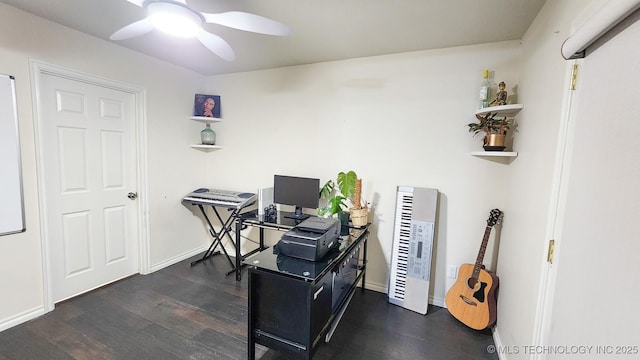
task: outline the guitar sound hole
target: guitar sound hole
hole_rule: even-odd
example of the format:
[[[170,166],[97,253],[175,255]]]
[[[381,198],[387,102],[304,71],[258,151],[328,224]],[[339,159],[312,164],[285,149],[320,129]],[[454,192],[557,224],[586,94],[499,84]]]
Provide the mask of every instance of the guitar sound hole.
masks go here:
[[[478,284],[478,279],[472,278],[472,277],[467,280],[467,284],[470,289],[475,291],[476,289],[477,291],[476,287]]]

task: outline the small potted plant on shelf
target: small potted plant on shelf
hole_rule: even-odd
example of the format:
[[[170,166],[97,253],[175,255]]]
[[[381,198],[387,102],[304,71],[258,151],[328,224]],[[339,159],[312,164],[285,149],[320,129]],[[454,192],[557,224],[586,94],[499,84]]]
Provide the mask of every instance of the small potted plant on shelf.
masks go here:
[[[484,116],[480,114],[475,115],[479,122],[470,123],[468,124],[469,132],[472,132],[474,137],[482,132],[486,134],[483,138],[483,148],[487,151],[503,151],[505,148],[505,141],[507,132],[513,124],[513,120],[506,117],[502,118],[496,118],[497,113],[486,113]]]
[[[336,181],[330,180],[325,183],[320,190],[320,199],[327,199],[327,206],[318,209],[319,216],[332,216],[337,215],[343,225],[347,225],[349,221],[350,213],[353,224],[360,226],[366,225],[366,220],[367,208],[362,208],[361,203],[361,179],[358,179],[357,174],[353,171],[341,172],[337,175]],[[361,224],[363,216],[364,212],[364,224]],[[351,208],[348,203],[352,204]]]

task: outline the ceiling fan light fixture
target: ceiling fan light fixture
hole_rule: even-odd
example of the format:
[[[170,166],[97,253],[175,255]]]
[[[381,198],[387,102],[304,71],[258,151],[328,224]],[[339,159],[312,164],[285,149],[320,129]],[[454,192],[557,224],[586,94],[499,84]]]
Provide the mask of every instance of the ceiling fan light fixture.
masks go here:
[[[147,5],[148,16],[155,28],[163,32],[174,36],[186,38],[193,37],[200,31],[203,21],[201,16],[188,8],[176,3],[162,2],[152,2]]]
[[[291,34],[289,27],[274,20],[257,15],[238,11],[230,11],[219,13],[205,13],[196,11],[190,8],[186,0],[126,0],[129,2],[144,9],[147,16],[143,19],[131,23],[114,32],[109,38],[115,41],[125,40],[146,34],[156,29],[179,37],[196,37],[203,46],[222,59],[228,61],[232,61],[236,58],[233,49],[223,38],[203,28],[204,23],[210,23],[240,30],[269,35],[285,36]]]

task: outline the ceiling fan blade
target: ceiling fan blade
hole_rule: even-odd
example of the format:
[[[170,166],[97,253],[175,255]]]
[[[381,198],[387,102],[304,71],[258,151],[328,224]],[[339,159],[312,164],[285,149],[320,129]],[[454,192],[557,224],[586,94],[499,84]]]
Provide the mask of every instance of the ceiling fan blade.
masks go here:
[[[109,37],[112,40],[123,40],[135,37],[149,32],[155,28],[149,18],[145,18],[145,19],[135,22],[124,27],[118,30]]]
[[[287,26],[274,20],[264,17],[244,12],[234,11],[218,13],[202,13],[206,22],[213,23],[236,29],[252,32],[270,35],[285,36],[291,34],[291,29]]]
[[[217,55],[221,58],[227,61],[233,61],[235,58],[235,54],[233,50],[229,44],[225,40],[218,36],[214,34],[208,32],[204,30],[200,30],[196,36],[204,46],[208,48],[212,52]]]
[[[144,4],[146,0],[126,0],[129,2],[140,7],[144,7]],[[180,3],[186,5],[186,0],[167,0],[170,2],[175,2]]]
[[[144,4],[145,0],[126,0],[129,2],[140,7],[143,7],[143,2]]]

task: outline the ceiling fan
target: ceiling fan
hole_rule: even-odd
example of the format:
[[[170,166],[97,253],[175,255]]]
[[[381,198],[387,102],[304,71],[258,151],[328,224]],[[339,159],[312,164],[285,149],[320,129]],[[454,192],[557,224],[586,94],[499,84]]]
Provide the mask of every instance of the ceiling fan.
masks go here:
[[[220,37],[203,29],[202,24],[207,23],[212,23],[236,29],[269,35],[284,36],[292,34],[290,28],[284,24],[268,18],[245,12],[233,11],[218,13],[205,13],[194,10],[188,6],[186,0],[126,0],[145,9],[147,13],[147,17],[124,27],[118,30],[110,36],[111,40],[123,40],[143,35],[155,29],[180,37],[197,37],[200,42],[212,52],[224,60],[231,61],[235,59],[234,51],[228,43]]]

